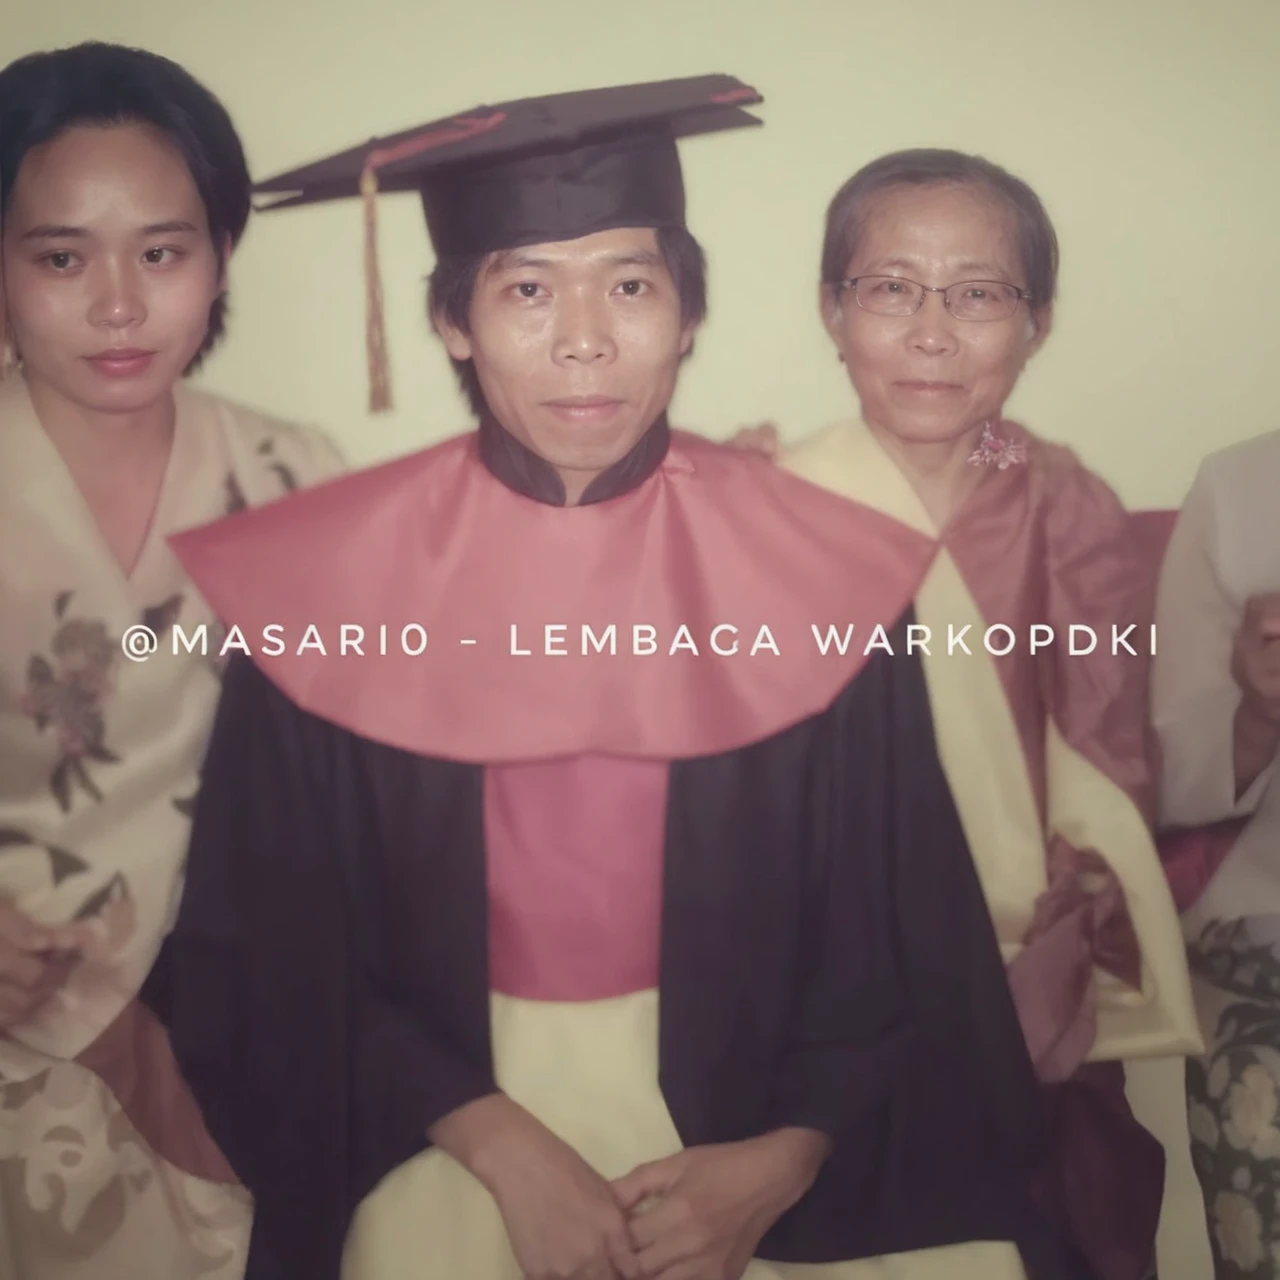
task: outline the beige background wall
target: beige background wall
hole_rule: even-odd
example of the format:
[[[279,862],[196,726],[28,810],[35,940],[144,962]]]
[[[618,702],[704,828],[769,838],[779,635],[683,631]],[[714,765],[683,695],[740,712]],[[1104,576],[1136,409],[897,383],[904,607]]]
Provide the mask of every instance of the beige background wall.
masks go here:
[[[222,96],[241,127],[255,172],[261,177],[366,139],[486,102],[611,83],[727,71],[763,90],[765,129],[686,146],[692,224],[712,255],[712,316],[677,398],[676,420],[716,436],[766,416],[799,434],[849,410],[850,396],[813,308],[822,211],[840,181],[875,154],[907,145],[946,145],[984,153],[1033,182],[1058,223],[1064,258],[1057,331],[1020,385],[1010,411],[1043,434],[1069,442],[1135,506],[1177,504],[1208,449],[1280,425],[1275,383],[1280,193],[1274,133],[1280,116],[1280,7],[1275,0],[726,0],[335,0],[59,0],[0,0],[0,57],[93,37],[139,43],[182,61]],[[377,420],[365,413],[360,211],[356,203],[256,219],[233,268],[233,337],[204,375],[211,388],[276,412],[328,427],[356,462],[374,461],[453,433],[467,424],[443,355],[431,342],[421,310],[431,250],[413,197],[383,201],[381,243],[397,411]],[[1202,1280],[1210,1274],[1200,1206],[1190,1187],[1173,1065],[1139,1068],[1132,1087],[1145,1118],[1170,1142],[1173,1184],[1162,1230],[1161,1280]]]

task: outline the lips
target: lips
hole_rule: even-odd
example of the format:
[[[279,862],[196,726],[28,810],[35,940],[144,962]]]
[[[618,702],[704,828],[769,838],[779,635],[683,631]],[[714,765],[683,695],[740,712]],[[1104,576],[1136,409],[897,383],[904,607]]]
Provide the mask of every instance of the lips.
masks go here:
[[[566,397],[545,402],[545,406],[561,419],[569,422],[582,424],[603,423],[609,421],[623,405],[623,401],[604,396],[584,396],[580,397]]]
[[[958,392],[964,390],[962,385],[949,382],[925,380],[900,380],[895,385],[909,391],[944,393],[949,392]]]
[[[146,372],[157,354],[153,351],[135,348],[113,348],[85,358],[88,364],[102,375],[113,378],[121,378],[134,377]]]

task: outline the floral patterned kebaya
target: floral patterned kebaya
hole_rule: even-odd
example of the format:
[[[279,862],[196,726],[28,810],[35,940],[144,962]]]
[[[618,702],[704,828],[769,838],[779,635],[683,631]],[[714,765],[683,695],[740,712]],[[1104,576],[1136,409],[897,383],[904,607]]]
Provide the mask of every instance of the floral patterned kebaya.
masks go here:
[[[35,414],[21,377],[0,383],[0,755],[0,892],[35,920],[82,925],[79,957],[66,984],[25,1023],[0,1036],[0,1275],[44,1280],[238,1280],[243,1271],[251,1202],[210,1139],[177,1071],[162,1029],[137,998],[175,910],[203,750],[219,691],[217,621],[185,578],[165,539],[170,533],[272,500],[342,470],[340,459],[323,437],[181,389],[172,454],[148,540],[132,574],[123,574]],[[157,651],[140,661],[125,652],[125,634],[140,625],[156,634]],[[192,634],[203,623],[209,631],[208,652],[189,652],[170,641],[175,625]]]

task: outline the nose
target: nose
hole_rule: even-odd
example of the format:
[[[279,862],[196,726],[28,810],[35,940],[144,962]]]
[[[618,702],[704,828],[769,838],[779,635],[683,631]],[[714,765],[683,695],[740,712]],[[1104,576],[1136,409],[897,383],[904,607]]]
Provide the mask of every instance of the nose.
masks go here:
[[[914,315],[907,332],[908,345],[916,352],[931,355],[953,354],[959,347],[957,322],[946,308],[943,295],[939,293],[925,293],[923,303]]]
[[[617,349],[613,331],[613,318],[606,300],[584,295],[562,295],[557,310],[553,357],[558,364],[580,364],[609,363],[616,357]]]
[[[128,264],[121,262],[101,262],[92,278],[88,320],[94,327],[112,330],[122,330],[140,325],[146,317],[146,308],[139,273]]]

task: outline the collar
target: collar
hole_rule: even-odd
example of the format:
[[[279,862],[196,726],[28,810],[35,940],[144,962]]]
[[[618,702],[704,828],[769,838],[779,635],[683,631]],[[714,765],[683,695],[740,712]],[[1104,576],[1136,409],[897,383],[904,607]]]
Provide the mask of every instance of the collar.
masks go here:
[[[521,495],[550,506],[564,506],[566,498],[563,481],[553,466],[517,439],[487,411],[480,420],[478,432],[480,457],[487,469],[506,486]],[[665,411],[651,425],[626,455],[591,481],[581,498],[580,505],[588,505],[617,497],[638,487],[656,470],[666,456],[670,441],[670,429]]]

